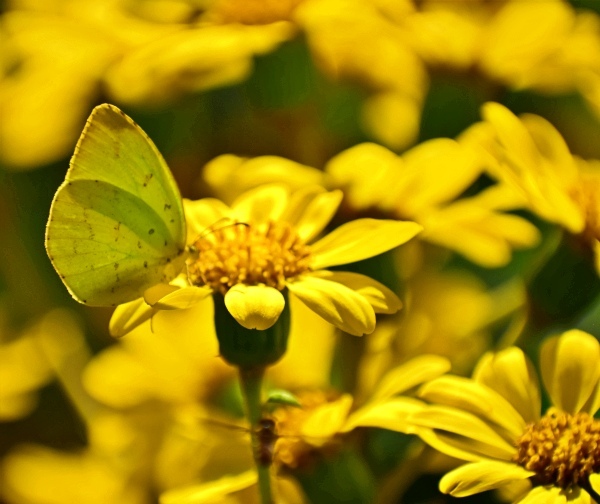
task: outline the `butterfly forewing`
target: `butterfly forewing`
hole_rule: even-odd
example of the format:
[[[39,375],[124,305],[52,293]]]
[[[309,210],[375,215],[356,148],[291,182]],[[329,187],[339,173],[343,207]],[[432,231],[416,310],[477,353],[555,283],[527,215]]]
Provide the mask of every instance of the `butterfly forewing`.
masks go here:
[[[181,198],[175,182],[161,155],[146,134],[129,118],[116,107],[105,104],[94,109],[79,141],[65,181],[58,191],[52,204],[46,235],[46,247],[52,263],[75,299],[86,304],[104,306],[120,304],[140,297],[144,290],[160,282],[170,281],[182,268],[185,243],[185,223]]]

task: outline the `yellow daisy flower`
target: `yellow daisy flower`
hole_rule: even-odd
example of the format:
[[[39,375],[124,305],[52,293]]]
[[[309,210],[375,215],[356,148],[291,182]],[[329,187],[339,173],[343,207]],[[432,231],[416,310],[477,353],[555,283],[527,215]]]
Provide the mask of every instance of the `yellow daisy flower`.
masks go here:
[[[333,157],[325,166],[325,173],[276,156],[265,156],[249,159],[228,155],[219,156],[206,165],[203,177],[220,196],[231,199],[233,191],[253,187],[256,181],[284,182],[295,189],[315,182],[330,188],[342,188],[345,198],[343,209],[355,215],[375,212],[392,218],[413,220],[425,228],[418,239],[450,249],[485,267],[500,267],[511,261],[512,249],[534,246],[539,240],[539,232],[529,221],[505,212],[522,205],[522,198],[516,198],[513,191],[502,185],[497,185],[471,197],[462,198],[461,194],[468,189],[481,173],[486,157],[482,157],[479,146],[475,149],[472,141],[459,142],[446,138],[439,138],[422,143],[399,156],[383,146],[371,143],[364,143],[350,148]]]
[[[152,309],[186,308],[212,294],[223,296],[227,311],[245,328],[264,330],[274,326],[285,306],[285,293],[289,292],[331,324],[353,335],[369,334],[375,329],[375,313],[395,313],[401,306],[400,300],[390,289],[366,276],[354,273],[329,271],[325,268],[359,261],[382,253],[408,241],[422,229],[417,223],[390,220],[360,219],[343,225],[319,240],[313,241],[332,218],[342,198],[341,191],[328,192],[315,186],[292,192],[280,185],[271,185],[252,190],[242,195],[230,207],[212,198],[185,202],[186,217],[188,222],[188,239],[197,253],[187,261],[187,280],[176,285],[160,285],[147,290],[144,297],[148,308],[139,300],[118,307],[111,323],[111,333],[119,335],[152,315]]]
[[[482,110],[485,122],[474,126],[481,135],[482,145],[490,157],[490,171],[498,178],[509,184],[526,207],[548,221],[558,224],[571,233],[578,236],[594,252],[596,269],[600,272],[600,208],[598,204],[598,190],[600,186],[600,162],[596,160],[584,161],[571,154],[562,136],[548,121],[539,116],[529,114],[518,117],[502,105],[495,103],[486,103]]]
[[[600,492],[600,421],[593,417],[600,407],[600,345],[594,337],[579,330],[571,330],[545,341],[541,348],[541,378],[553,404],[542,414],[540,388],[533,366],[520,349],[512,347],[495,354],[487,354],[480,360],[471,379],[445,375],[423,386],[419,393],[421,398],[433,403],[410,416],[408,422],[414,424],[423,440],[443,453],[470,462],[445,475],[440,482],[440,491],[462,497],[520,482],[529,484],[515,500],[520,504],[547,502],[591,503],[590,492]]]

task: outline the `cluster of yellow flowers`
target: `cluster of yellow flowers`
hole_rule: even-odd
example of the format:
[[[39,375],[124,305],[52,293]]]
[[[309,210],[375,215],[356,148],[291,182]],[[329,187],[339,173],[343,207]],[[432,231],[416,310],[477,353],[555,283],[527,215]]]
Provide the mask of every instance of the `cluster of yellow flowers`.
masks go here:
[[[573,154],[558,129],[538,114],[516,114],[500,102],[505,89],[552,95],[577,94],[600,122],[600,15],[559,0],[33,0],[12,0],[2,17],[3,73],[0,83],[0,157],[11,169],[29,169],[62,159],[73,146],[90,108],[102,98],[139,109],[173,104],[181,97],[249,80],[255,59],[294,41],[304,42],[316,67],[332,81],[360,86],[362,127],[368,141],[332,151],[319,166],[275,155],[248,157],[223,152],[206,163],[198,179],[207,197],[183,200],[186,245],[174,277],[142,291],[143,296],[115,307],[108,328],[115,342],[97,352],[90,351],[80,322],[66,309],[51,310],[16,336],[0,311],[0,422],[16,422],[35,411],[38,390],[56,378],[83,423],[85,441],[76,449],[11,443],[0,461],[0,499],[10,504],[192,504],[208,503],[413,502],[408,494],[426,475],[443,473],[438,490],[459,498],[488,491],[490,502],[600,504],[600,367],[599,336],[580,314],[598,304],[600,265],[600,162]],[[487,92],[480,119],[453,138],[417,139],[430,79],[450,73],[478,82]],[[225,348],[223,332],[235,333],[238,352],[278,327],[289,341],[265,365],[237,361]],[[258,393],[262,432],[249,411],[253,450],[243,409],[252,410],[247,374],[260,366],[270,400]],[[398,452],[383,447],[386,469],[377,473],[374,452],[378,434]],[[538,351],[543,391],[529,355]],[[225,315],[242,331],[221,324]]]

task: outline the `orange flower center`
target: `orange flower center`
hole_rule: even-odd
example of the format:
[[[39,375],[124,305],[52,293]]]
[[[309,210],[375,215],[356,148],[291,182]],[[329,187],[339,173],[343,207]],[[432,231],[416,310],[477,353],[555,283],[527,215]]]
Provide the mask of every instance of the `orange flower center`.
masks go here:
[[[281,290],[285,288],[286,279],[295,277],[310,270],[310,249],[300,238],[295,230],[287,223],[270,222],[268,225],[259,227],[239,224],[216,230],[196,241],[194,246],[198,253],[196,258],[188,260],[188,274],[191,284],[200,286],[205,285],[224,294],[233,286],[240,283],[251,285],[263,284]]]
[[[319,453],[336,450],[337,444],[334,440],[327,440],[325,444],[322,439],[304,439],[301,434],[303,424],[314,410],[321,405],[332,402],[338,398],[338,394],[331,392],[316,391],[304,391],[296,394],[303,408],[287,407],[278,408],[272,415],[277,424],[280,435],[275,446],[275,459],[278,464],[291,469],[295,469],[308,466]]]
[[[524,433],[516,442],[518,453],[512,460],[528,470],[536,472],[538,481],[545,486],[550,484],[563,488],[567,488],[587,484],[589,476],[593,473],[600,472],[600,421],[595,419],[587,413],[578,413],[574,415],[562,412],[554,408],[550,408],[544,417],[535,423],[528,425]]]
[[[279,21],[290,21],[294,10],[302,0],[217,0],[214,6],[211,10],[211,14],[222,23],[238,23],[250,25],[257,25],[273,23]]]

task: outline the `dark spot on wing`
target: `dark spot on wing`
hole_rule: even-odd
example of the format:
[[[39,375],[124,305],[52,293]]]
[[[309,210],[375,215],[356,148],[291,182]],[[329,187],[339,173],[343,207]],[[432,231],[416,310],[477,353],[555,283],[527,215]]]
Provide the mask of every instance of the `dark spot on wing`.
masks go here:
[[[114,268],[115,270],[119,268],[119,263],[114,263]]]
[[[170,219],[170,223],[174,223],[174,219]]]
[[[168,244],[167,240],[165,238],[164,242],[164,246],[167,246]]]
[[[153,175],[151,172],[150,174],[146,175],[143,184],[143,186],[146,187],[150,181],[152,179]]]
[[[147,268],[148,266],[148,265],[147,261],[144,261],[144,268]]]
[[[150,229],[148,232],[149,235],[152,235],[155,231],[154,229]]]
[[[166,210],[170,210],[171,209],[171,205],[166,203],[165,202],[164,208],[165,212]]]
[[[137,244],[138,248],[140,248],[141,250],[142,246],[141,241],[138,241]]]
[[[121,223],[122,222],[118,222],[116,226],[113,228],[118,231],[119,231]]]

